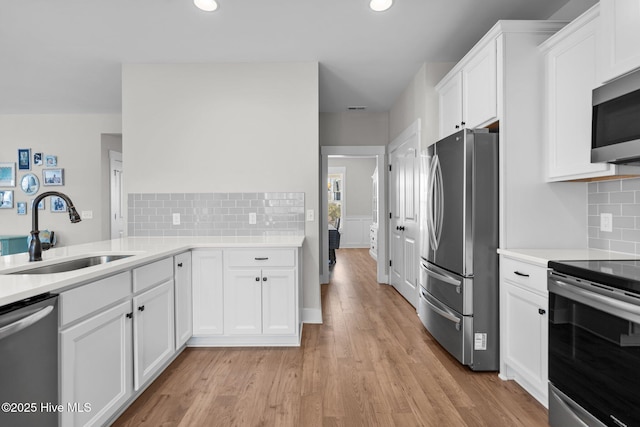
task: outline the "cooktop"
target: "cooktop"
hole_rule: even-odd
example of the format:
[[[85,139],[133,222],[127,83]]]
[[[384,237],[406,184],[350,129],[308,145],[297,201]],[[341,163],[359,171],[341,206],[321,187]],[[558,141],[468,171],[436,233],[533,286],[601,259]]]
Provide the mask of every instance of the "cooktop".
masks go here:
[[[561,261],[550,261],[549,265],[554,271],[593,282],[640,294],[640,259],[633,260],[583,260]]]

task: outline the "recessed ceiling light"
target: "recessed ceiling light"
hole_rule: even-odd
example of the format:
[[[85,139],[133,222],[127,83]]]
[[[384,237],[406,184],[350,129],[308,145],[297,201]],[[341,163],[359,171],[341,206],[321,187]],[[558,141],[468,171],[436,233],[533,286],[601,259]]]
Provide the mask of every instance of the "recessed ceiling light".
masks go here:
[[[385,11],[391,7],[393,3],[393,0],[371,0],[370,3],[370,8],[375,11],[378,12]]]
[[[194,0],[194,2],[195,6],[204,11],[211,12],[211,11],[215,11],[218,7],[216,0]]]

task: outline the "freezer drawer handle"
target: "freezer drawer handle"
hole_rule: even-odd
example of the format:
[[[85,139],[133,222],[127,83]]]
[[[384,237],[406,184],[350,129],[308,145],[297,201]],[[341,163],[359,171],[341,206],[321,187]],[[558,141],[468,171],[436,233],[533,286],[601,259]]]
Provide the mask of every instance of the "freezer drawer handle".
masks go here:
[[[456,293],[461,294],[461,282],[451,277],[440,274],[431,270],[426,266],[422,264],[423,267],[429,276],[456,287]]]
[[[442,317],[454,323],[455,323],[455,327],[458,332],[460,329],[460,325],[461,319],[453,315],[448,312],[443,310],[436,306],[431,302],[429,300],[425,299],[424,301],[438,314]]]
[[[30,315],[10,324],[0,328],[0,340],[8,337],[36,323],[45,317],[53,311],[54,307],[50,305]]]

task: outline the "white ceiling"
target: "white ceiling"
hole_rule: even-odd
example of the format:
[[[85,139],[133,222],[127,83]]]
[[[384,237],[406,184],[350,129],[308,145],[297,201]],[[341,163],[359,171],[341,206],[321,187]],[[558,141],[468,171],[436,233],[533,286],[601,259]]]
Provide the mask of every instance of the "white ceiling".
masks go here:
[[[367,106],[367,111],[388,111],[423,62],[457,61],[498,19],[546,19],[565,4],[568,0],[399,0],[385,13],[375,13],[368,8],[368,0],[219,0],[219,10],[211,13],[201,12],[188,0],[0,0],[0,113],[116,113],[121,111],[121,63],[249,62],[316,61],[320,62],[320,112],[342,112],[350,105]]]

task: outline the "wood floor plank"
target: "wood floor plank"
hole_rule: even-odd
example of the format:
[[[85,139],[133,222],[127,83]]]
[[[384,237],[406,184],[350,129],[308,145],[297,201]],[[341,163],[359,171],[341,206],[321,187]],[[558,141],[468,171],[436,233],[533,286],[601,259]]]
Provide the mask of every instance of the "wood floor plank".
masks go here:
[[[547,425],[547,410],[514,382],[500,380],[495,372],[475,373],[460,364],[439,345],[423,327],[413,307],[390,286],[377,284],[376,267],[366,249],[339,249],[329,284],[322,286],[323,325],[304,325],[300,348],[187,348],[171,365],[113,425],[120,426],[258,426],[296,427],[333,426],[339,427],[367,426],[449,426],[534,427]]]

